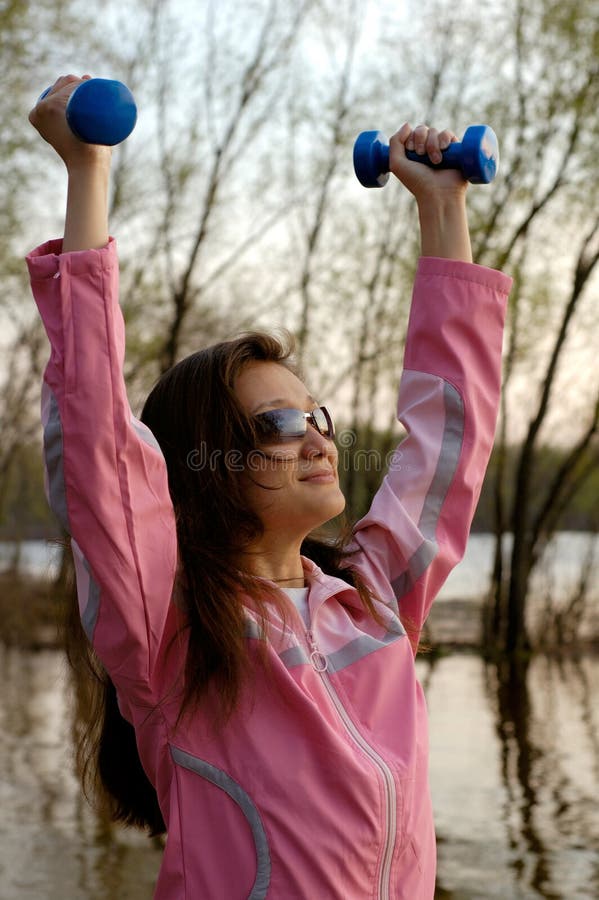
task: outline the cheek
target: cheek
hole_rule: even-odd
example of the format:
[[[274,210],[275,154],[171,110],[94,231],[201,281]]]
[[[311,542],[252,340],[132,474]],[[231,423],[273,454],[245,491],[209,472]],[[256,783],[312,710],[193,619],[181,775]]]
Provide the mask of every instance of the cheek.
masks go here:
[[[274,458],[259,455],[249,460],[246,470],[242,477],[243,490],[251,507],[255,510],[265,509],[282,500],[283,492],[293,484],[296,477],[298,462],[297,454],[290,453],[280,454]]]
[[[248,459],[247,471],[250,477],[259,482],[270,485],[289,482],[297,471],[299,460],[297,451],[281,445],[270,450],[266,453],[257,453]]]

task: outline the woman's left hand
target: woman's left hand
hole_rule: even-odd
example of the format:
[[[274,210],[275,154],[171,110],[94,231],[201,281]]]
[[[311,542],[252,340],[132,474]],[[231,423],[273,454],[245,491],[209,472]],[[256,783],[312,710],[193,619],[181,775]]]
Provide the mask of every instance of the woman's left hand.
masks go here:
[[[453,142],[457,141],[456,135],[448,129],[440,131],[422,124],[413,129],[409,123],[405,123],[390,139],[390,170],[419,201],[429,199],[436,194],[451,194],[464,195],[469,184],[456,169],[434,169],[421,163],[409,160],[406,155],[406,151],[414,151],[420,155],[428,154],[432,162],[439,163],[442,158],[442,152]]]

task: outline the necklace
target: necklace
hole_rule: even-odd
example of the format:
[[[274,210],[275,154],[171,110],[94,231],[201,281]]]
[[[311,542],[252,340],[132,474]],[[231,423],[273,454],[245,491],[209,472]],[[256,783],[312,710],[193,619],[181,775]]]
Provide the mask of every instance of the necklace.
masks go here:
[[[271,579],[276,583],[281,583],[295,581],[302,581],[302,583],[301,587],[305,586],[303,577],[289,577],[291,578],[277,579]]]

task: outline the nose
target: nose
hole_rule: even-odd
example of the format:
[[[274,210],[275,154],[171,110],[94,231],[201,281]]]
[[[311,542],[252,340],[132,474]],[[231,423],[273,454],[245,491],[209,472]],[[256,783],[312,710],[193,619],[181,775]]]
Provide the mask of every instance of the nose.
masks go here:
[[[300,454],[303,458],[307,459],[326,456],[334,459],[336,456],[336,448],[333,440],[324,436],[310,423],[308,423],[305,437],[302,442]]]

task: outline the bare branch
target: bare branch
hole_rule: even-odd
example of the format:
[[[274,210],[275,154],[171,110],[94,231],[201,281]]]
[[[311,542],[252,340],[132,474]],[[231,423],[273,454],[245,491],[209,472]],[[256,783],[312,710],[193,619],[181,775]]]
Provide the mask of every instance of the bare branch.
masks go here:
[[[594,410],[589,426],[579,440],[565,456],[546,492],[544,501],[537,513],[531,527],[531,544],[535,561],[539,557],[541,545],[549,539],[555,530],[562,514],[582,487],[597,465],[597,453],[593,454],[581,468],[580,464],[599,431],[599,394],[596,399]]]
[[[200,213],[195,233],[178,286],[172,293],[173,313],[168,334],[161,357],[161,367],[163,371],[171,366],[176,359],[182,325],[190,305],[190,288],[200,251],[207,237],[210,221],[215,210],[223,176],[229,157],[233,152],[233,143],[252,100],[259,92],[266,76],[295,37],[298,24],[308,5],[302,4],[284,36],[275,47],[270,58],[268,56],[276,6],[274,2],[270,4],[255,45],[254,52],[240,79],[241,88],[236,105],[231,109],[227,123],[220,138],[215,140],[212,160],[203,199],[199,206]]]
[[[334,119],[330,139],[328,155],[328,162],[323,169],[317,201],[311,226],[306,237],[306,247],[300,279],[300,291],[302,298],[302,309],[297,338],[300,363],[305,350],[309,329],[309,322],[311,307],[311,293],[310,289],[312,261],[324,221],[324,216],[332,186],[332,178],[338,163],[338,151],[344,140],[344,124],[349,108],[348,96],[358,34],[356,9],[356,5],[352,4],[349,30],[344,63],[334,106]]]

